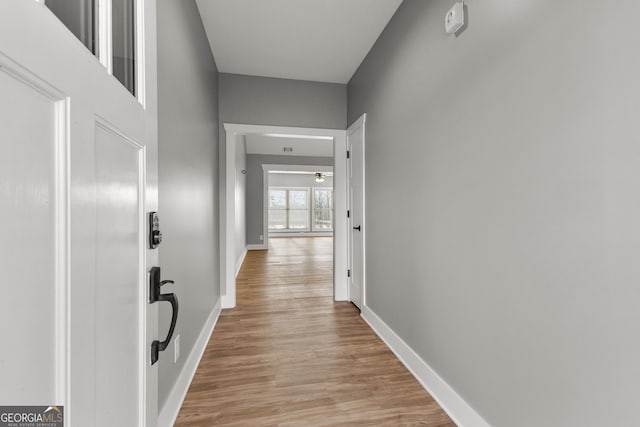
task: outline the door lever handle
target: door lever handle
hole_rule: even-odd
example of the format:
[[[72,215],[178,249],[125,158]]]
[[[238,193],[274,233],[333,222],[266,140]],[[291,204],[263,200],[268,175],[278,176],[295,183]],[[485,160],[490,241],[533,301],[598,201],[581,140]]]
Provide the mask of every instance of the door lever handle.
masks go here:
[[[166,350],[173,336],[177,322],[178,312],[178,301],[176,295],[173,293],[162,294],[160,290],[163,285],[176,283],[172,280],[161,280],[161,272],[159,267],[152,267],[150,271],[150,303],[161,302],[169,302],[172,307],[172,317],[170,327],[167,336],[163,341],[155,340],[152,342],[151,349],[151,365],[155,364],[158,360],[159,356],[159,352]]]
[[[359,226],[355,226],[354,225],[353,230],[361,231],[361,227],[359,224]]]
[[[170,303],[172,307],[172,317],[170,327],[167,336],[164,341],[155,340],[152,342],[151,363],[152,365],[156,363],[159,357],[159,352],[165,351],[169,344],[172,338],[174,333],[178,315],[178,301],[174,293],[170,293],[166,294],[160,294],[158,301],[165,301]]]

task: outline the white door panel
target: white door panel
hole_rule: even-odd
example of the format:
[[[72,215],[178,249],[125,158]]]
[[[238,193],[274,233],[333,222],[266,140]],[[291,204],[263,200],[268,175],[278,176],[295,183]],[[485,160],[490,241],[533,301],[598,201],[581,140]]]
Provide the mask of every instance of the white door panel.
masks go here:
[[[0,371],[1,375],[0,400],[4,405],[15,404],[28,400],[40,404],[56,401],[56,287],[55,184],[52,180],[55,174],[56,118],[55,101],[24,81],[0,68],[0,183],[0,251],[3,307],[0,311],[0,320],[3,349],[0,353]],[[10,327],[22,323],[22,328]],[[32,388],[30,384],[37,384],[38,388]]]
[[[140,366],[137,356],[139,344],[139,308],[140,288],[145,285],[139,281],[140,230],[139,225],[143,214],[140,209],[140,148],[100,125],[96,129],[95,145],[96,173],[96,283],[95,301],[96,325],[95,340],[96,352],[96,402],[111,402],[107,405],[97,404],[94,426],[112,427],[114,419],[136,421],[139,416],[139,386],[138,382]]]
[[[136,0],[141,12],[136,20],[145,31],[138,34],[138,86],[145,97],[134,98],[42,3],[35,0],[0,0],[0,196],[0,261],[3,274],[2,291],[11,302],[0,313],[2,339],[16,340],[16,350],[0,352],[0,401],[8,405],[65,405],[65,426],[157,425],[157,367],[150,364],[151,341],[157,338],[157,304],[148,304],[147,270],[158,262],[157,250],[147,250],[144,243],[145,211],[157,211],[157,158],[155,66],[155,0]]]
[[[364,251],[365,233],[364,198],[364,155],[365,115],[350,127],[347,132],[347,146],[350,154],[349,159],[349,193],[350,215],[350,225],[349,256],[351,273],[349,283],[349,289],[350,299],[360,310],[364,304],[365,268],[364,270],[365,255]]]

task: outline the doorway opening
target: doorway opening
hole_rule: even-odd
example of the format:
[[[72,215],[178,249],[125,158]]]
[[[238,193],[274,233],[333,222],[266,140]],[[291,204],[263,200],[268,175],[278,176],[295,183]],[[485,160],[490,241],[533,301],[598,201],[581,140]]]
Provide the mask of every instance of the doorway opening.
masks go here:
[[[348,298],[347,268],[348,250],[346,131],[342,130],[234,124],[225,124],[226,138],[221,180],[220,251],[222,308],[233,308],[236,304],[236,277],[248,250],[260,249],[268,251],[271,247],[269,241],[275,239],[312,238],[333,237],[333,300],[344,301]],[[316,178],[332,182],[331,192],[317,183]],[[260,185],[256,185],[256,168],[260,169]],[[295,161],[289,162],[284,159],[295,157]],[[317,162],[322,157],[329,159],[324,162]],[[303,178],[314,183],[304,184]],[[270,183],[276,183],[273,187],[270,195]]]
[[[273,165],[263,164],[264,192],[265,234],[268,238],[268,251],[261,266],[254,264],[254,271],[261,267],[288,279],[272,281],[269,287],[278,286],[282,288],[266,294],[280,299],[284,295],[294,295],[298,298],[320,297],[324,298],[333,296],[332,276],[333,262],[334,222],[333,147],[330,146],[330,157],[315,157],[319,162],[324,159],[326,165],[291,165],[287,164]],[[245,275],[239,274],[238,279],[244,289],[246,284]],[[300,158],[291,155],[292,162]]]

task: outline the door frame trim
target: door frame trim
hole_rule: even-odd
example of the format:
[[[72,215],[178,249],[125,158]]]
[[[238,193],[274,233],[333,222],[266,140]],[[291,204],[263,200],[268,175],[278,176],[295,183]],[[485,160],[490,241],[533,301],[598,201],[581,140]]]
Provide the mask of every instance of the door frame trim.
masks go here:
[[[365,163],[366,141],[366,113],[364,113],[347,128],[345,144],[347,149],[349,149],[348,142],[348,137],[357,129],[362,128],[363,135],[362,160],[362,221],[361,225],[362,241],[362,277],[361,290],[362,294],[360,303],[362,307],[366,307],[366,234],[367,230],[366,221],[366,167]],[[350,215],[348,222],[348,232],[350,233],[347,239],[347,253],[348,269],[352,270],[352,253],[351,238],[352,232],[351,228],[353,215]],[[347,171],[347,180],[346,184],[347,192],[347,205],[349,210],[352,210],[351,201],[351,181],[350,177],[351,171],[351,166],[349,163]],[[348,300],[352,301],[350,293],[350,287],[351,277],[349,277],[347,282]]]
[[[348,226],[346,214],[347,206],[346,154],[346,130],[332,129],[256,125],[223,123],[226,134],[226,140],[224,144],[225,154],[220,171],[220,280],[222,308],[233,308],[236,304],[235,260],[233,255],[235,251],[234,233],[235,221],[235,181],[236,177],[235,158],[235,149],[238,136],[242,136],[250,134],[276,134],[292,136],[303,136],[332,137],[334,142],[334,207],[336,220],[334,228],[334,301],[344,301],[348,299],[347,264],[347,238]],[[344,218],[338,222],[337,218]]]

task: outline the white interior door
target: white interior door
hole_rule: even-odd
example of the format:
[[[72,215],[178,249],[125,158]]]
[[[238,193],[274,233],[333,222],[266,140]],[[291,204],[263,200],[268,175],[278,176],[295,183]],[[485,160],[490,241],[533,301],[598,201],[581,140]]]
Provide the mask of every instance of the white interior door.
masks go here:
[[[147,250],[145,243],[145,211],[156,210],[157,143],[155,93],[155,8],[153,0],[109,0],[46,0],[5,0],[0,3],[0,252],[4,306],[0,313],[3,342],[7,344],[0,353],[0,401],[4,405],[63,405],[65,426],[155,426],[157,419],[157,367],[150,364],[151,341],[157,338],[157,305],[148,305],[147,269],[157,262],[157,251]]]
[[[347,145],[349,152],[348,166],[349,174],[349,198],[350,222],[349,256],[350,266],[349,289],[350,300],[360,309],[364,303],[365,265],[365,241],[364,188],[364,152],[365,130],[365,114],[347,130]]]

